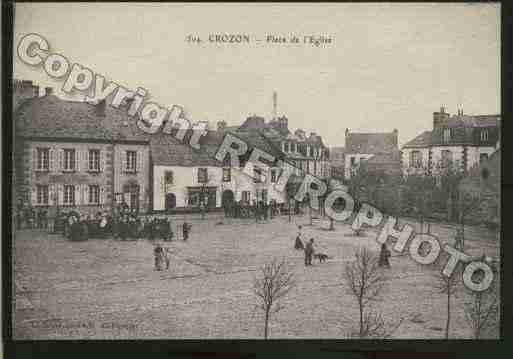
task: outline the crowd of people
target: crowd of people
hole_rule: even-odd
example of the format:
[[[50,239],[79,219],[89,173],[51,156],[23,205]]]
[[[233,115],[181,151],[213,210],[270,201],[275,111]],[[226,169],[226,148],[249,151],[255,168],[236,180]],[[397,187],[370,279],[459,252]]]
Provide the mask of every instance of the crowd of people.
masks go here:
[[[49,226],[49,217],[48,210],[44,209],[40,209],[36,210],[33,206],[25,206],[21,203],[20,203],[17,210],[16,217],[16,225],[17,229],[47,229]]]
[[[275,217],[280,215],[280,208],[277,203],[272,199],[269,204],[263,201],[258,201],[253,200],[250,204],[249,202],[238,201],[224,204],[223,209],[226,217],[237,218],[255,218],[256,221],[263,220],[271,219]]]

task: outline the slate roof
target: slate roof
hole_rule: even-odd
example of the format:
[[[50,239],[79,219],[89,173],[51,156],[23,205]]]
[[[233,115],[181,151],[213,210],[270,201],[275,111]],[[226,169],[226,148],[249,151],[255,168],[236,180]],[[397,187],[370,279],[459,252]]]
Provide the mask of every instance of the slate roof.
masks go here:
[[[427,147],[431,144],[431,141],[432,131],[425,131],[416,137],[412,140],[403,145],[403,148]]]
[[[185,144],[168,134],[160,133],[153,135],[150,140],[150,145],[152,160],[155,165],[192,167],[199,166],[211,166],[222,167],[223,163],[214,158],[227,133],[234,135],[248,144],[248,153],[255,147],[272,155],[279,159],[282,154],[278,149],[260,133],[252,131],[233,131],[228,132],[224,131],[208,131],[206,135],[200,138],[199,142],[200,146],[199,150],[194,149],[187,144]]]
[[[393,133],[348,133],[346,137],[346,154],[353,154],[357,153],[364,154],[369,154],[386,153],[397,150],[397,134],[392,132]]]
[[[442,127],[454,128],[455,127],[496,127],[500,126],[500,115],[455,115],[445,120],[441,124]]]
[[[210,132],[217,132],[215,131],[209,131],[200,142],[200,149],[197,150],[188,145],[183,143],[171,135],[160,132],[153,135],[150,140],[150,149],[152,160],[154,165],[191,167],[202,166],[222,166],[222,163],[215,159],[215,154],[217,147],[218,137]]]
[[[136,123],[136,119],[128,116],[126,107],[117,109],[109,105],[95,105],[84,102],[69,101],[63,100],[53,95],[29,99],[21,104],[15,114],[15,125],[18,132],[21,136],[40,138],[54,138],[103,140],[108,141],[118,140],[139,141],[148,141],[150,136],[139,129]]]

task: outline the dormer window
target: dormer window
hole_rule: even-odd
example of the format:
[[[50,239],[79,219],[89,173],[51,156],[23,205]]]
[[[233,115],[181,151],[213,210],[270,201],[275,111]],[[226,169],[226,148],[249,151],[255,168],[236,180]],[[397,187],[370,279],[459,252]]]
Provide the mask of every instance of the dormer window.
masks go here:
[[[481,131],[480,133],[481,141],[488,141],[488,130],[486,129],[482,130]]]

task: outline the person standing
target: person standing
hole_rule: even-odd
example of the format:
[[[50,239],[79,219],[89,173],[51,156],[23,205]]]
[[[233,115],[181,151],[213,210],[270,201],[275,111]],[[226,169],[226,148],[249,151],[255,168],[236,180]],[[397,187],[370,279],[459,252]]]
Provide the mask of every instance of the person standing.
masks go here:
[[[161,271],[163,262],[164,251],[160,243],[157,243],[154,249],[155,269],[157,271]]]
[[[305,249],[305,266],[311,266],[312,264],[312,258],[314,254],[314,240],[312,237],[309,242],[306,244]]]
[[[390,264],[389,259],[391,255],[391,253],[389,249],[387,247],[385,243],[384,242],[381,246],[381,248],[379,256],[378,266],[381,267],[385,267],[390,268]]]
[[[189,224],[188,224],[185,220],[182,227],[183,233],[183,239],[184,241],[188,240],[188,239],[190,228]]]

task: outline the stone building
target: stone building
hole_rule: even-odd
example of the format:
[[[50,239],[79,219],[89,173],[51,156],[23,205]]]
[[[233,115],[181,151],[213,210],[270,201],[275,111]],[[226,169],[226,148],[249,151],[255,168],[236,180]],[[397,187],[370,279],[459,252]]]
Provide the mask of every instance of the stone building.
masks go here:
[[[105,101],[95,104],[62,100],[47,91],[45,96],[29,99],[21,103],[15,114],[17,138],[22,144],[22,150],[14,154],[16,158],[22,165],[21,176],[23,183],[20,189],[21,198],[35,207],[76,209],[81,213],[94,213],[100,210],[110,210],[115,203],[126,202],[130,208],[146,210],[149,204],[149,144],[147,135],[138,129],[135,119],[128,117],[126,104],[118,109],[106,105]]]
[[[425,131],[402,147],[403,174],[439,174],[449,168],[465,172],[484,161],[498,148],[500,139],[500,115],[465,115],[461,109],[457,114],[452,116],[442,107],[439,112],[433,112],[433,131]]]
[[[344,175],[347,180],[351,178],[354,173],[359,167],[361,163],[366,162],[369,170],[391,175],[400,174],[400,159],[398,145],[398,132],[395,128],[392,133],[352,133],[346,127],[345,136]]]
[[[163,134],[155,134],[151,139],[153,198],[153,211],[197,210],[202,202],[210,209],[221,208],[224,203],[239,201],[248,204],[256,201],[284,203],[285,199],[284,194],[276,191],[272,185],[277,181],[278,169],[273,169],[268,177],[259,176],[259,169],[249,163],[250,176],[242,171],[247,162],[247,155],[240,159],[241,168],[232,167],[228,158],[223,162],[215,160],[215,155],[227,131],[209,131],[200,140],[200,149],[196,150],[170,136]],[[257,148],[281,159],[281,155],[265,137],[258,132],[243,130],[235,132],[230,132],[248,144],[248,153]]]
[[[345,147],[330,147],[330,159],[331,177],[335,178],[340,180],[344,178],[345,158]]]
[[[244,132],[259,132],[271,141],[285,156],[286,161],[296,168],[295,174],[301,176],[306,173],[314,175],[318,177],[325,178],[330,176],[330,169],[329,150],[322,140],[322,137],[313,132],[307,135],[303,129],[298,129],[292,133],[288,127],[288,119],[284,116],[275,118],[270,121],[266,122],[263,117],[252,115],[247,118],[244,123],[235,130],[235,133]],[[217,128],[221,130],[225,128],[225,122],[220,122]]]

